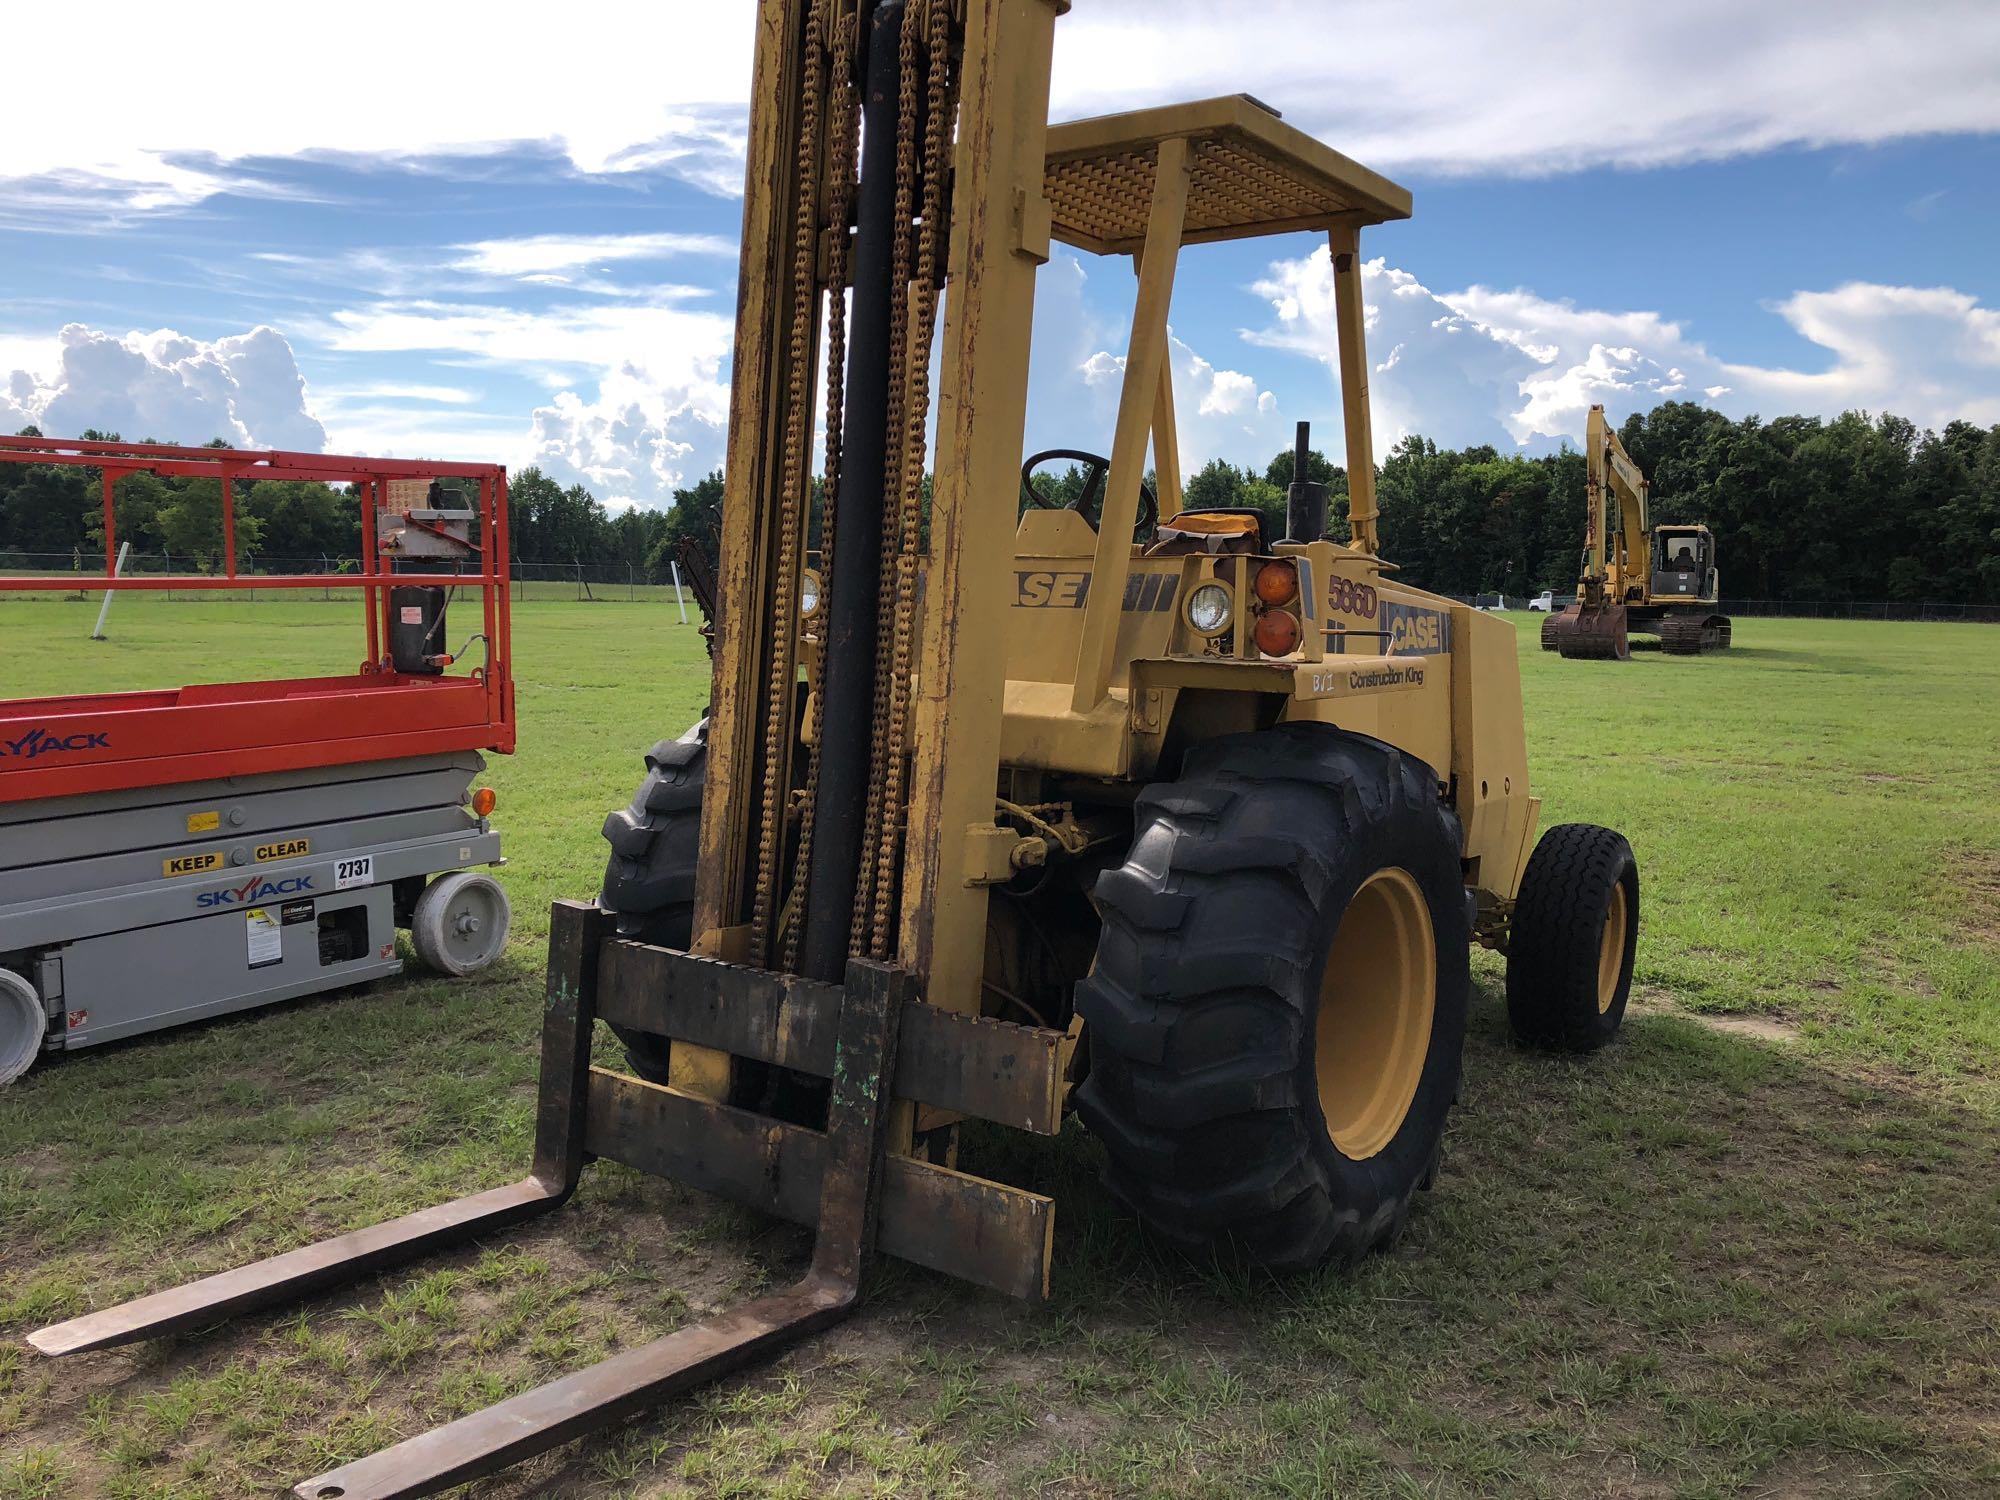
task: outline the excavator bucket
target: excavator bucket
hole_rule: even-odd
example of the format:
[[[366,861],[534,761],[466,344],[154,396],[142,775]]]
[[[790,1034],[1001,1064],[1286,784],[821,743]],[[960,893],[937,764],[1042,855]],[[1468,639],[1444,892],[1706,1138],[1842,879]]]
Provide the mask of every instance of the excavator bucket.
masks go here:
[[[1630,654],[1626,605],[1620,603],[1607,602],[1593,607],[1581,603],[1569,605],[1548,623],[1560,656],[1566,659],[1600,659],[1627,660]]]

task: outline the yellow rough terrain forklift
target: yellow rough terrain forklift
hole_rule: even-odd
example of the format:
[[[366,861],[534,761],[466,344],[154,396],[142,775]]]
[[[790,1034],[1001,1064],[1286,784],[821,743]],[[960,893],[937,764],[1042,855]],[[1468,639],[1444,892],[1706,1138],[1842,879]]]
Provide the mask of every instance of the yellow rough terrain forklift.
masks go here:
[[[638,793],[604,825],[612,850],[600,901],[554,908],[533,1172],[522,1181],[37,1332],[36,1347],[61,1354],[208,1324],[548,1210],[568,1197],[588,1159],[611,1158],[818,1228],[811,1268],[798,1284],[298,1485],[310,1500],[430,1494],[604,1425],[847,1313],[875,1249],[1028,1299],[1048,1293],[1053,1201],[959,1168],[960,1126],[971,1119],[1054,1135],[1072,1107],[1102,1144],[1108,1188],[1156,1233],[1198,1254],[1239,1253],[1281,1272],[1350,1261],[1393,1240],[1434,1170],[1459,1081],[1474,941],[1506,951],[1508,1013],[1525,1039],[1578,1051],[1609,1041],[1625,1010],[1640,912],[1633,852],[1614,831],[1568,824],[1536,840],[1513,628],[1397,580],[1378,554],[1359,231],[1409,214],[1409,194],[1239,96],[1048,126],[1050,51],[1063,0],[762,0],[751,118],[711,710],[698,725],[653,747]],[[1182,246],[1304,230],[1330,241],[1353,540],[1325,540],[1325,495],[1300,464],[1281,538],[1254,512],[1187,510],[1181,492],[1166,321]],[[1021,468],[1035,278],[1055,242],[1136,262],[1137,295],[1114,430],[1068,502]],[[626,1067],[591,1066],[595,1020],[625,1040]],[[825,476],[819,566],[806,554],[815,467]],[[922,503],[936,367],[934,484]]]
[[[1719,576],[1714,539],[1705,525],[1652,525],[1649,512],[1650,486],[1609,426],[1602,405],[1592,405],[1587,418],[1586,542],[1575,602],[1542,622],[1541,645],[1567,659],[1630,659],[1630,633],[1657,635],[1665,653],[1685,656],[1730,648],[1732,623],[1719,609]]]

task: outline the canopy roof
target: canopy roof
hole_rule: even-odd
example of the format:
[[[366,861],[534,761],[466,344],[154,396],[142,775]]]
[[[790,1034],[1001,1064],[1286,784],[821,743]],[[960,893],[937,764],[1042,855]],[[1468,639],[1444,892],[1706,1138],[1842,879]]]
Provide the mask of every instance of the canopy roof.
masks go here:
[[[1282,121],[1276,112],[1250,96],[1239,94],[1064,123],[1048,129],[1045,191],[1052,207],[1052,233],[1060,241],[1098,253],[1132,253],[1143,244],[1159,142],[1177,136],[1189,140],[1192,172],[1183,244],[1325,228],[1342,221],[1362,225],[1409,217],[1412,203],[1408,191]]]

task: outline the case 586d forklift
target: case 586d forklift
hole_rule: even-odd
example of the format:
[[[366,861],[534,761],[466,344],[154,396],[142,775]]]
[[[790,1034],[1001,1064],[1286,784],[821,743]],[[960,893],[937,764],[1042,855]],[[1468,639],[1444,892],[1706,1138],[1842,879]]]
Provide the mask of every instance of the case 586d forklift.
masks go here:
[[[1239,96],[1048,126],[1049,57],[1063,0],[762,0],[751,118],[712,703],[701,724],[652,748],[639,792],[605,824],[612,855],[600,902],[554,909],[534,1169],[520,1182],[38,1332],[35,1345],[55,1354],[206,1324],[555,1207],[593,1156],[622,1161],[818,1227],[811,1267],[797,1285],[300,1484],[313,1500],[429,1494],[589,1431],[847,1313],[875,1249],[1015,1295],[1047,1294],[1053,1202],[958,1168],[958,1134],[968,1118],[1053,1135],[1072,1106],[1103,1144],[1108,1188],[1156,1232],[1199,1253],[1231,1248],[1281,1272],[1347,1261],[1392,1241],[1433,1172],[1459,1080],[1472,942],[1506,950],[1511,1019],[1532,1040],[1580,1051],[1608,1040],[1624,1012],[1640,911],[1633,853],[1616,832],[1572,824],[1535,839],[1513,628],[1398,581],[1377,549],[1358,233],[1409,214],[1409,194]],[[1326,235],[1332,258],[1353,541],[1327,541],[1319,487],[1297,482],[1283,539],[1248,514],[1183,507],[1166,320],[1183,245],[1302,230]],[[1138,290],[1114,431],[1074,502],[1017,506],[1035,277],[1053,241],[1137,262]],[[815,421],[824,400],[824,520],[818,569],[807,554]],[[628,1069],[590,1066],[595,1019],[625,1038]],[[922,506],[934,348],[939,339],[931,506]]]

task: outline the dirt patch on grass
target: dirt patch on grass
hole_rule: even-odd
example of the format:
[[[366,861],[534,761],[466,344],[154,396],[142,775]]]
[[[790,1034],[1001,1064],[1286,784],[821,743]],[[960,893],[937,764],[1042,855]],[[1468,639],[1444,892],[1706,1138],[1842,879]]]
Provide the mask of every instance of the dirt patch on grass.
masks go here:
[[[1743,1013],[1698,1010],[1682,1004],[1669,989],[1653,985],[1634,985],[1631,998],[1648,1012],[1690,1022],[1711,1032],[1778,1047],[1790,1047],[1801,1039],[1799,1024],[1787,1017],[1775,1014],[1755,1015]]]
[[[2000,946],[2000,850],[1962,850],[1948,856],[1946,862],[1947,882],[1961,894],[1955,924],[1969,939],[1986,945]]]
[[[1680,1011],[1679,1015],[1711,1030],[1725,1035],[1742,1037],[1758,1042],[1780,1046],[1791,1046],[1799,1040],[1798,1027],[1772,1017]]]

